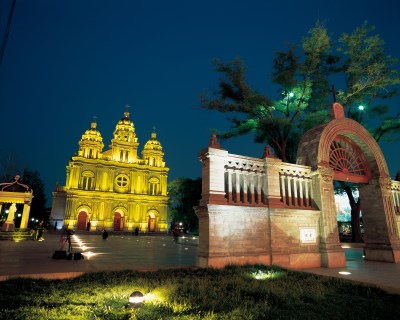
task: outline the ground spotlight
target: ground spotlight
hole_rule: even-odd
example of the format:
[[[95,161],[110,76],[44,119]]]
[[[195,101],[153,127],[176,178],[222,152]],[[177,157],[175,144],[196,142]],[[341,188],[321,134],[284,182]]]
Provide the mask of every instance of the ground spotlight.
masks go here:
[[[143,302],[144,300],[144,295],[139,291],[135,291],[130,295],[129,300],[128,306],[131,308],[139,308]]]

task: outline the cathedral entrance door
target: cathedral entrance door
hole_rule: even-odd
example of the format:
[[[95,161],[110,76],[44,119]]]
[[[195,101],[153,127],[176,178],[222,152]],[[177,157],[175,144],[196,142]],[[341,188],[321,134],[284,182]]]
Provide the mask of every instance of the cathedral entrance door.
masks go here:
[[[86,230],[87,220],[87,213],[84,211],[80,211],[78,215],[77,230]]]
[[[151,212],[148,217],[148,231],[151,232],[155,232],[156,230],[156,219],[155,214]]]
[[[114,231],[121,231],[122,223],[121,219],[122,221],[121,214],[117,212],[116,212],[114,216]]]

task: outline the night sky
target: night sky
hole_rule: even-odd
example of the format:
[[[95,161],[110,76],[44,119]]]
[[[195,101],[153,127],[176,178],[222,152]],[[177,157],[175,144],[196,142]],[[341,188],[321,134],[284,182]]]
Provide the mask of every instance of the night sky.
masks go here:
[[[343,32],[351,32],[366,20],[374,26],[386,43],[386,53],[400,58],[400,2],[391,0],[292,1],[223,1],[77,0],[17,0],[7,44],[0,71],[0,158],[3,170],[13,171],[18,167],[20,174],[26,165],[33,170],[37,169],[45,183],[50,205],[51,193],[56,183],[65,185],[65,169],[71,156],[78,151],[78,142],[95,115],[106,149],[111,141],[113,131],[127,104],[139,139],[139,155],[155,126],[158,140],[162,143],[167,165],[170,169],[169,180],[179,177],[201,177],[201,166],[197,156],[198,152],[208,145],[211,128],[226,129],[230,124],[221,113],[200,109],[199,97],[203,91],[213,91],[217,86],[219,76],[214,70],[212,59],[218,58],[225,62],[240,56],[248,67],[247,80],[259,91],[274,97],[275,93],[271,88],[271,68],[275,50],[285,50],[287,43],[299,43],[318,19],[324,22],[330,32],[337,36]],[[252,136],[222,142],[222,146],[232,153],[261,158],[264,145],[254,144]],[[392,178],[399,169],[400,142],[381,144]],[[0,32],[3,37],[12,0],[0,0]],[[399,110],[400,104],[394,102],[393,109]]]

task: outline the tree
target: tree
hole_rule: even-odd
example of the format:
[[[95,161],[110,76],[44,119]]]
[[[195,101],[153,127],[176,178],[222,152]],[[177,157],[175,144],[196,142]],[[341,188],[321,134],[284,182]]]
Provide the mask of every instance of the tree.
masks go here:
[[[25,168],[21,180],[21,182],[29,186],[33,191],[33,196],[30,213],[30,216],[35,218],[39,220],[48,221],[49,217],[46,208],[46,203],[47,201],[45,193],[45,185],[43,181],[40,177],[39,171],[35,170],[33,171],[28,168]]]
[[[365,125],[377,141],[398,139],[400,131],[400,113],[392,114],[386,101],[399,94],[400,77],[396,66],[397,60],[384,54],[383,41],[377,34],[371,34],[375,28],[365,23],[350,34],[343,33],[335,43],[323,25],[318,22],[302,40],[301,50],[292,44],[286,51],[278,51],[274,60],[272,76],[272,84],[277,89],[278,97],[272,100],[266,95],[259,93],[245,81],[245,65],[239,57],[230,62],[226,63],[215,60],[216,71],[224,76],[219,82],[219,90],[210,95],[203,96],[200,103],[203,108],[230,114],[231,129],[226,132],[217,132],[220,138],[228,138],[253,132],[256,142],[263,142],[271,145],[276,155],[286,162],[295,162],[299,140],[304,132],[318,124],[329,121],[327,106],[331,95],[343,104],[348,117]],[[341,183],[343,190],[349,197],[349,201],[352,208],[352,220],[356,229],[357,205],[346,183]]]
[[[198,205],[201,197],[201,177],[194,180],[187,178],[177,178],[170,182],[168,187],[169,191],[170,201],[170,211],[172,222],[181,222],[188,227],[189,230],[196,232],[198,229],[198,219],[194,211],[193,207]]]
[[[272,101],[268,96],[259,93],[247,84],[244,73],[246,69],[241,59],[237,58],[231,62],[225,64],[215,59],[216,71],[222,73],[225,77],[219,81],[219,90],[211,96],[203,96],[200,105],[204,108],[233,114],[233,118],[229,118],[232,124],[230,131],[223,133],[218,132],[219,138],[229,138],[251,132],[255,133],[255,142],[266,142],[272,146],[277,156],[286,162],[296,162],[297,145],[304,131],[312,127],[314,123],[326,120],[328,114],[325,105],[321,105],[321,101],[326,101],[329,94],[324,84],[328,83],[327,74],[338,59],[329,54],[331,43],[326,30],[322,25],[317,24],[303,40],[303,53],[302,58],[296,52],[296,47],[291,45],[287,51],[278,51],[274,60],[272,82],[278,90],[278,98]]]
[[[399,138],[400,128],[400,112],[391,116],[386,116],[391,108],[383,102],[399,94],[399,73],[393,67],[398,61],[390,56],[386,56],[384,52],[384,41],[377,35],[368,35],[376,29],[365,23],[351,34],[344,33],[339,40],[340,45],[338,50],[344,54],[347,58],[340,68],[344,72],[346,85],[338,93],[338,97],[347,107],[347,117],[357,121],[367,127],[377,142],[395,140]],[[339,181],[339,192],[344,193],[348,196],[351,209],[352,242],[363,242],[360,227],[360,220],[361,200],[359,196],[357,201],[354,197],[355,184]]]
[[[359,195],[357,199],[353,195],[358,191],[357,184],[341,181],[334,181],[335,190],[335,194],[346,195],[349,201],[351,212],[351,226],[352,232],[351,234],[352,238],[352,242],[356,242],[359,243],[363,242],[363,239],[360,224],[361,226],[361,219],[360,215],[361,211],[361,199]]]

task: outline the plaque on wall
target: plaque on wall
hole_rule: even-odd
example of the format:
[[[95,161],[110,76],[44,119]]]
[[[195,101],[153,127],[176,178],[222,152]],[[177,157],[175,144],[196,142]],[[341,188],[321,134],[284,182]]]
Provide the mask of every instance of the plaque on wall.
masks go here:
[[[315,244],[317,239],[316,228],[300,228],[300,243],[303,244]]]

